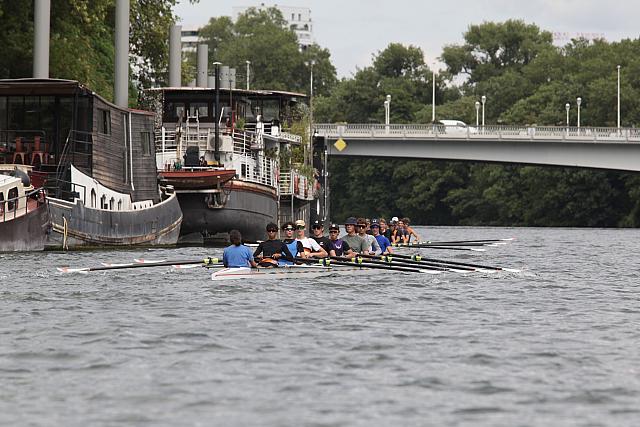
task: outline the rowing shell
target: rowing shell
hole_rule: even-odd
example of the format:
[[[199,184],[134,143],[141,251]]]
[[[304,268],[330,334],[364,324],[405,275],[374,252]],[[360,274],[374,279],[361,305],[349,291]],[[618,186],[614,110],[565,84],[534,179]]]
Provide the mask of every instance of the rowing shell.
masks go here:
[[[250,268],[246,267],[234,268],[224,268],[212,273],[212,280],[217,281],[248,279],[270,280],[288,278],[314,278],[333,275],[347,275],[368,274],[386,272],[399,273],[398,271],[378,269],[375,270],[364,267],[346,266],[294,265],[287,265],[274,268]],[[420,270],[420,273],[433,274],[440,274],[442,271],[428,270]],[[405,272],[400,272],[402,274],[410,274]]]

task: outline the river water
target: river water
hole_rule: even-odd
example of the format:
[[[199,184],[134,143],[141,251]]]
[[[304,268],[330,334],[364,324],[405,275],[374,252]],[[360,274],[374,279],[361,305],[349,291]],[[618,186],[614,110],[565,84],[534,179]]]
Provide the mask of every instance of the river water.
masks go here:
[[[204,269],[143,268],[84,274],[56,273],[56,266],[93,266],[103,262],[129,262],[134,258],[195,258],[222,253],[220,249],[195,248],[0,255],[0,425],[85,426],[147,425],[152,426],[424,426],[634,426],[640,421],[640,299],[639,272],[640,230],[481,228],[418,228],[421,235],[433,240],[516,238],[512,243],[479,253],[422,250],[429,257],[519,268],[522,273],[417,275],[377,273],[373,275],[259,283],[213,283]]]

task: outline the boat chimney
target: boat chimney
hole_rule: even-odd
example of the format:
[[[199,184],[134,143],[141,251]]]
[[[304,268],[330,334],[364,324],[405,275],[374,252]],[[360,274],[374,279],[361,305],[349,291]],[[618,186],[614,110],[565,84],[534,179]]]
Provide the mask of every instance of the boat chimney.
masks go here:
[[[197,87],[205,88],[208,87],[208,44],[199,44],[197,47]]]
[[[235,90],[236,88],[236,69],[234,68],[230,68],[229,71],[229,77],[230,85],[230,89]]]
[[[33,77],[40,79],[49,79],[49,50],[50,28],[50,0],[35,0],[34,11],[34,47],[33,70]]]
[[[128,60],[129,54],[129,11],[130,5],[129,0],[116,0],[115,43],[115,76],[114,103],[123,108],[127,108],[128,106],[129,66]]]
[[[170,28],[169,51],[169,87],[181,87],[181,63],[182,59],[181,42],[181,37],[182,27],[178,25],[172,25]]]
[[[223,89],[229,89],[229,73],[230,67],[225,65],[224,65],[220,67],[220,88]]]

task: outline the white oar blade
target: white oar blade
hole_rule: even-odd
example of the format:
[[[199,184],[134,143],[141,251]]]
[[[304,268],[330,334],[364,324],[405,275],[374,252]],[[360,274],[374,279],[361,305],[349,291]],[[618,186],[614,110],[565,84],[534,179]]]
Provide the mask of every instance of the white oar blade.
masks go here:
[[[153,260],[147,259],[137,258],[133,260],[136,261],[134,262],[141,264],[153,264],[165,262],[167,260]]]
[[[106,267],[122,267],[136,265],[132,263],[109,263],[101,262],[101,266],[102,265]]]
[[[57,270],[62,273],[88,273],[89,269],[90,268],[76,268],[62,267],[58,267]]]
[[[469,248],[469,250],[479,252],[483,252],[487,250],[480,248],[479,248]]]
[[[515,273],[519,273],[522,271],[518,269],[508,268],[501,268],[502,271],[505,271]]]
[[[172,265],[172,268],[177,269],[190,269],[200,267],[203,265],[201,264],[186,264],[182,265]]]

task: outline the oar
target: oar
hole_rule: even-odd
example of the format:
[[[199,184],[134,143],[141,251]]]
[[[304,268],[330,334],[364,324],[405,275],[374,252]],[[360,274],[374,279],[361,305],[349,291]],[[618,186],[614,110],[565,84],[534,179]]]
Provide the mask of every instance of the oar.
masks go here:
[[[472,247],[470,248],[463,247],[447,246],[432,246],[428,245],[408,244],[401,244],[395,243],[397,244],[392,244],[392,247],[401,248],[412,248],[435,249],[450,250],[467,251],[471,251],[484,252],[486,249]]]
[[[417,244],[424,244],[441,245],[458,244],[463,245],[469,243],[484,243],[482,244],[491,243],[502,242],[507,243],[505,242],[514,240],[514,238],[504,238],[500,239],[489,239],[467,240],[445,241],[426,241],[414,242]]]
[[[374,255],[360,254],[359,256],[370,259],[380,260],[381,261],[388,264],[394,264],[417,267],[435,269],[443,271],[450,271],[462,273],[467,272],[495,272],[495,270],[488,270],[464,266],[449,267],[442,263],[429,262],[425,261],[419,261],[406,258],[393,255]]]
[[[416,261],[424,261],[438,263],[444,265],[448,265],[463,266],[479,268],[483,269],[501,271],[516,272],[520,272],[521,270],[502,267],[490,266],[483,265],[470,263],[466,263],[436,259],[422,257],[421,255],[414,255],[410,256],[406,255],[402,255],[394,253],[392,256],[404,259],[410,259]]]
[[[338,265],[353,266],[365,268],[390,270],[417,273],[421,273],[425,271],[423,270],[415,268],[400,267],[396,267],[385,265],[380,265],[367,263],[363,263],[361,258],[344,258],[332,257],[320,259],[307,258],[295,257],[295,260],[303,263],[312,264],[317,264],[327,266],[334,265],[332,264]]]
[[[194,260],[177,260],[154,262],[149,262],[133,264],[117,264],[105,265],[97,267],[72,268],[66,267],[58,267],[57,270],[64,273],[85,272],[111,270],[133,268],[140,268],[177,265],[200,264],[205,267],[210,267],[222,265],[220,260],[217,258],[209,258]]]
[[[440,271],[446,271],[449,269],[440,266],[434,267],[424,265],[420,266],[414,265],[404,265],[392,266],[387,262],[378,260],[368,259],[360,255],[354,258],[342,257],[328,257],[334,261],[331,262],[346,262],[351,264],[362,265],[372,265],[381,266],[387,268],[394,269],[399,268],[404,269],[408,268],[413,269],[418,269],[427,270],[431,272]]]

